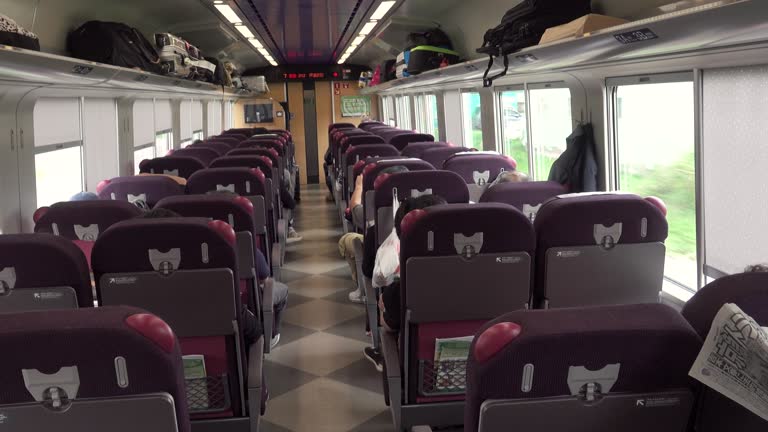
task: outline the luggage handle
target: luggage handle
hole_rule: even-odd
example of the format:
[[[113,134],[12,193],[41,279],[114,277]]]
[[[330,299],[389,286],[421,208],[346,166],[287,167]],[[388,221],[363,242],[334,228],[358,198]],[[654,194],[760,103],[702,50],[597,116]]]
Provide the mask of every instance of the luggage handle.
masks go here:
[[[483,84],[484,88],[488,88],[493,85],[493,81],[497,79],[506,75],[508,71],[509,65],[508,55],[504,55],[504,70],[501,72],[489,78],[488,75],[492,67],[493,67],[494,59],[493,55],[489,55],[489,63],[483,77]]]

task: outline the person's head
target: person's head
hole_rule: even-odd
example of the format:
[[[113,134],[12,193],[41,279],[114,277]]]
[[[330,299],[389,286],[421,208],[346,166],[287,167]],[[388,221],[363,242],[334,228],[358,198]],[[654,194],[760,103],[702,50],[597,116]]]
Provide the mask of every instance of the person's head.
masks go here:
[[[147,219],[158,219],[169,218],[182,217],[179,214],[171,210],[163,208],[156,208],[146,212],[143,214],[138,216],[138,218]]]
[[[446,200],[438,195],[429,194],[416,197],[408,198],[401,203],[396,213],[394,223],[397,235],[400,237],[402,233],[401,226],[403,219],[408,213],[414,210],[423,209],[437,205],[447,204]]]
[[[509,183],[528,182],[529,178],[525,173],[518,171],[504,171],[499,174],[496,178],[489,186],[490,187],[499,184],[505,183]]]
[[[84,191],[85,192],[80,192],[76,194],[70,198],[70,201],[82,201],[99,200],[99,196],[96,194],[92,192]]]
[[[752,273],[767,272],[768,274],[768,264],[753,264],[755,265],[750,265],[745,268],[745,273]]]
[[[402,165],[397,165],[390,167],[386,168],[379,172],[374,182],[374,188],[388,177],[394,174],[400,173],[409,172],[408,168]]]

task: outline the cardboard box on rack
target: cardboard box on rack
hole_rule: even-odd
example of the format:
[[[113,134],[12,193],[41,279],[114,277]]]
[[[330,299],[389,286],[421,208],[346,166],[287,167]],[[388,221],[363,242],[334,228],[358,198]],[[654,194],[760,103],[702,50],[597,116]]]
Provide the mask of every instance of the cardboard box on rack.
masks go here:
[[[596,14],[589,14],[565,24],[547,29],[541,39],[539,45],[565,39],[582,37],[596,31],[624,24],[629,21],[619,18]]]

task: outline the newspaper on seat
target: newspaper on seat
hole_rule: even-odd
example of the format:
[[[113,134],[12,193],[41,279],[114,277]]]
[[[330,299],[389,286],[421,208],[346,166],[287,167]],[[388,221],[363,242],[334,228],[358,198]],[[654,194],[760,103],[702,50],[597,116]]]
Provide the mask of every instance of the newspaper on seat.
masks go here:
[[[690,376],[734,401],[764,419],[768,421],[768,330],[761,327],[735,304],[725,304],[716,315],[702,349],[689,373]]]

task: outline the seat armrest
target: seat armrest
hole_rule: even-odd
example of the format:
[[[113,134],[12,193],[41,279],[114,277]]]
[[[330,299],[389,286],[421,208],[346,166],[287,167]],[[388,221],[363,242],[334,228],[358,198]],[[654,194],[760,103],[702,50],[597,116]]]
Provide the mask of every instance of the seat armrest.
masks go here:
[[[399,357],[399,351],[397,337],[397,333],[390,332],[383,328],[379,329],[381,341],[381,352],[386,366],[387,378],[391,379],[395,378],[399,379],[401,375]]]
[[[264,353],[264,336],[262,336],[249,348],[248,365],[248,379],[247,386],[249,389],[262,388],[262,372]]]
[[[264,283],[262,299],[263,299],[262,308],[262,321],[265,343],[265,352],[271,352],[271,343],[274,324],[274,278],[267,278]]]

